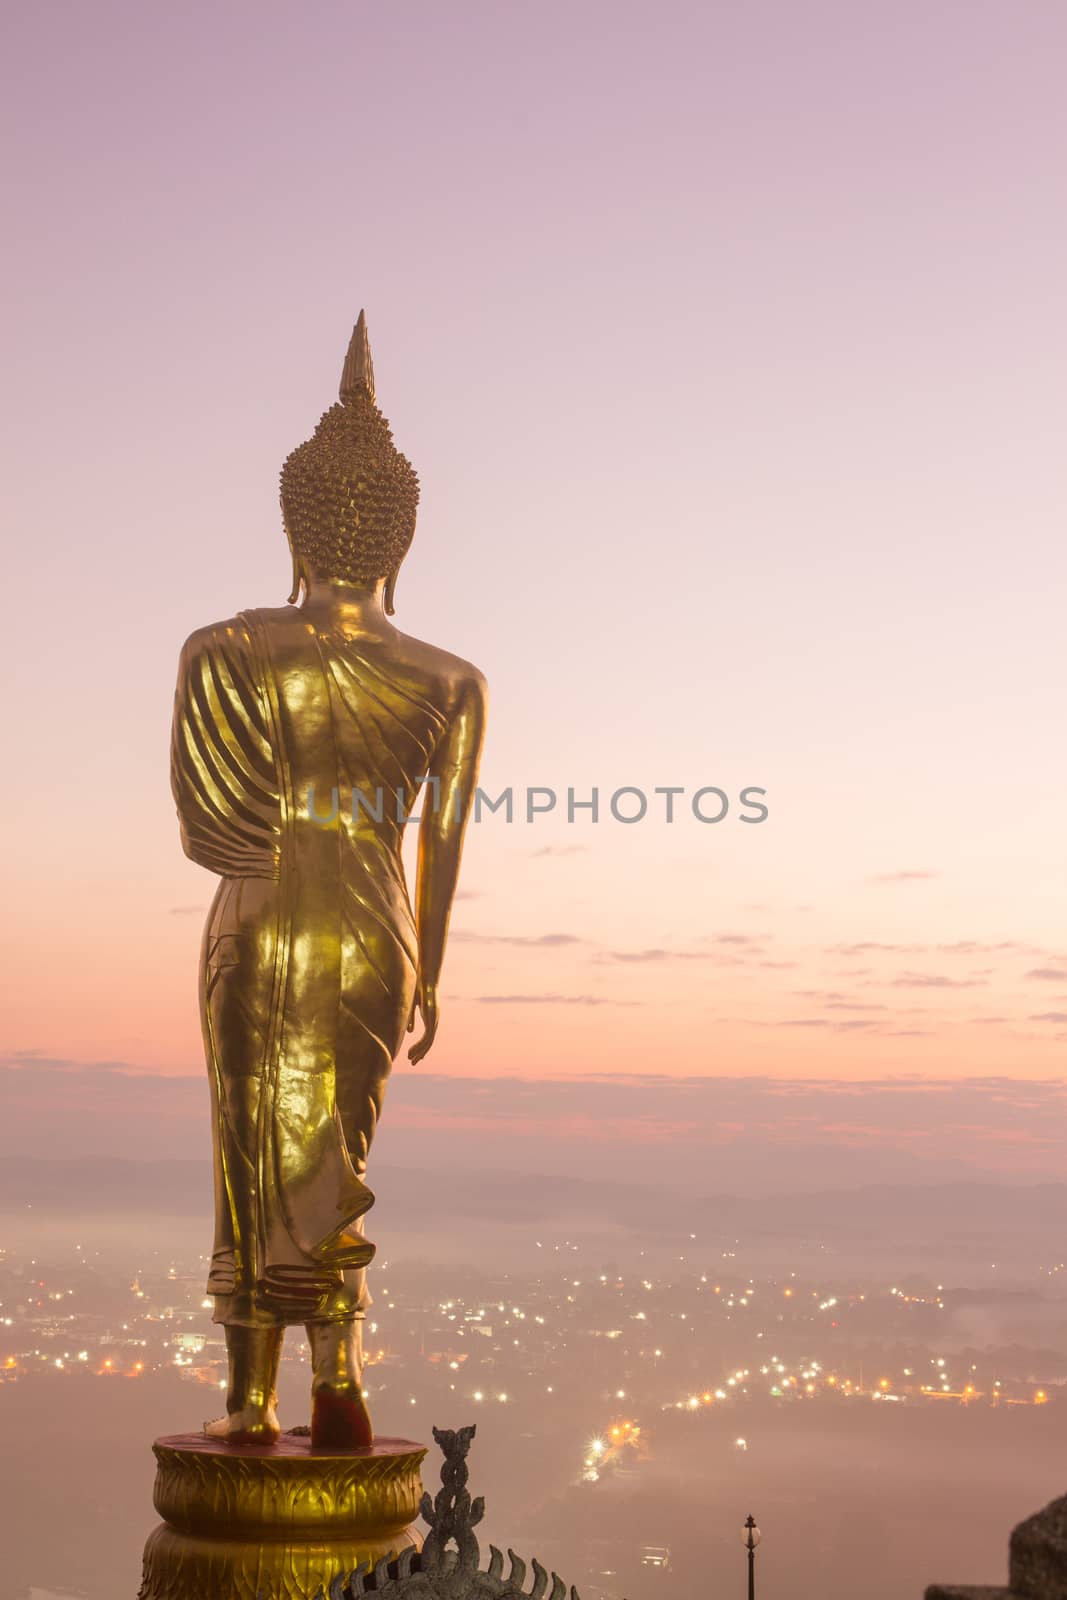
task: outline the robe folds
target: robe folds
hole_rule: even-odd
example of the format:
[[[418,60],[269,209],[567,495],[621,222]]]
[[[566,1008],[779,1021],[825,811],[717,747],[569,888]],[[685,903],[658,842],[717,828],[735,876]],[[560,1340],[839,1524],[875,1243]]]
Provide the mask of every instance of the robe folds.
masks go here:
[[[219,1322],[260,1327],[360,1315],[366,1303],[365,1268],[375,1249],[363,1236],[363,1216],[374,1200],[363,1179],[388,1075],[404,1035],[415,991],[418,956],[416,931],[401,858],[403,827],[447,719],[380,644],[316,627],[293,608],[248,612],[192,635],[181,654],[172,737],[172,781],[186,854],[222,878],[205,927],[201,961],[201,1012],[212,1099],[216,1229],[208,1286]]]

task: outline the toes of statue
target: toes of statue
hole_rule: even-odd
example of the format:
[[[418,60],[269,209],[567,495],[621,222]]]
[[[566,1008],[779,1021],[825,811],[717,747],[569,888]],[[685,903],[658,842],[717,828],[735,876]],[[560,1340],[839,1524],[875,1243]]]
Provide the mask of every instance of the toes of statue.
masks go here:
[[[209,1438],[233,1444],[273,1444],[281,1434],[277,1420],[259,1413],[247,1413],[237,1412],[204,1424],[204,1435]]]

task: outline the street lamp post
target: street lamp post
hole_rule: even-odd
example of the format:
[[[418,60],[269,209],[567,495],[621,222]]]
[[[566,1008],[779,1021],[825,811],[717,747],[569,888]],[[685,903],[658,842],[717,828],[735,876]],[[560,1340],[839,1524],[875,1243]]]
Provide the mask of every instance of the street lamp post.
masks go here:
[[[744,1525],[743,1538],[747,1553],[748,1583],[748,1600],[755,1600],[755,1552],[761,1538],[761,1533],[752,1515],[749,1514]]]

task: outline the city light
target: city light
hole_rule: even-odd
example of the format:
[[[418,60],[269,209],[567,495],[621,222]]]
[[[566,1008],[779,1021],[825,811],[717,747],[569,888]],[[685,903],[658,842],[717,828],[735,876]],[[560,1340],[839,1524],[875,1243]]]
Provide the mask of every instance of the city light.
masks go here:
[[[707,1284],[707,1274],[689,1267],[687,1277],[657,1279],[640,1313],[625,1314],[618,1293],[626,1281],[611,1268],[582,1280],[499,1278],[493,1297],[458,1276],[448,1298],[420,1294],[417,1280],[394,1268],[388,1300],[397,1306],[366,1357],[382,1376],[385,1406],[431,1407],[458,1389],[453,1380],[462,1368],[473,1402],[507,1404],[520,1432],[529,1428],[546,1396],[560,1395],[553,1417],[576,1416],[570,1480],[599,1496],[616,1473],[643,1473],[646,1459],[669,1460],[671,1448],[749,1452],[762,1421],[790,1408],[816,1428],[824,1405],[860,1413],[871,1398],[886,1404],[868,1408],[871,1414],[963,1407],[982,1408],[1053,1407],[1062,1400],[1053,1376],[1031,1353],[1020,1370],[1002,1361],[996,1380],[977,1351],[954,1370],[936,1348],[947,1341],[939,1306],[919,1279],[868,1293],[865,1320],[851,1322],[865,1294],[842,1273],[813,1292],[809,1283],[758,1282]],[[87,1314],[95,1299],[80,1287],[49,1288],[23,1277],[11,1294],[0,1278],[0,1383],[50,1382],[71,1389],[102,1376],[142,1377],[226,1389],[224,1334],[204,1317],[203,1268],[179,1265],[176,1277],[149,1261],[117,1282],[110,1308]],[[574,1349],[595,1337],[598,1361],[587,1369],[584,1396],[575,1384]],[[283,1359],[307,1384],[306,1347],[296,1338],[287,1340]],[[582,1419],[582,1405],[598,1395],[607,1413]],[[666,1332],[667,1345],[646,1342]],[[913,1365],[897,1365],[904,1351]]]

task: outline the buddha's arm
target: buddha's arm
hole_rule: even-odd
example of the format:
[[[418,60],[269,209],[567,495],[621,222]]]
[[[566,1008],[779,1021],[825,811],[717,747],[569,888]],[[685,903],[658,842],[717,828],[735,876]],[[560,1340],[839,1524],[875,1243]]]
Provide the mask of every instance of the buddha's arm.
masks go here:
[[[238,620],[201,630],[188,640],[181,654],[175,700],[171,753],[171,778],[186,855],[209,870],[227,876],[274,876],[280,804],[266,718],[252,665],[246,632]]]
[[[432,782],[424,799],[419,836],[416,888],[416,918],[419,948],[419,967],[416,1005],[422,1016],[423,1035],[409,1050],[409,1059],[416,1064],[431,1048],[438,1024],[438,984],[444,956],[450,912],[458,877],[464,835],[473,803],[484,732],[486,685],[480,674],[474,674],[461,684],[456,707],[431,763],[431,778],[436,780],[436,796]],[[410,1026],[414,1027],[414,1009]]]

